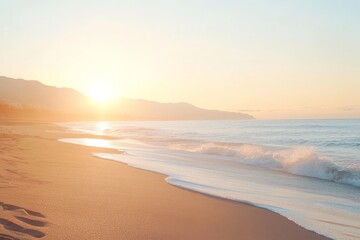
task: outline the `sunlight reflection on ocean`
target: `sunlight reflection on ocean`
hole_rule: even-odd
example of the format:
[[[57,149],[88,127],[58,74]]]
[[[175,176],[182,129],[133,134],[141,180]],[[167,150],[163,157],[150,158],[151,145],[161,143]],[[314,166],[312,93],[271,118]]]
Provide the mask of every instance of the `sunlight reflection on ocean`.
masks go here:
[[[165,174],[169,176],[166,180],[171,184],[220,197],[249,203],[272,210],[311,230],[335,239],[360,239],[360,120],[285,120],[283,121],[192,121],[158,122],[80,122],[64,124],[71,130],[101,135],[114,136],[119,140],[85,139],[62,139],[63,142],[118,149],[120,154],[95,153],[94,155],[101,158],[123,162],[132,166]]]

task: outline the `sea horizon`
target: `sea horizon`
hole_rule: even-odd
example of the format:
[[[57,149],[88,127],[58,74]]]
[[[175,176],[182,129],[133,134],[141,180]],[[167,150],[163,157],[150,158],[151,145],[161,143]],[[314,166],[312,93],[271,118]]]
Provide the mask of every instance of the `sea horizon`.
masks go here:
[[[277,0],[173,1],[62,0],[46,1],[0,0],[0,240],[68,239],[115,240],[330,240],[360,240],[360,0],[305,0],[291,1]]]

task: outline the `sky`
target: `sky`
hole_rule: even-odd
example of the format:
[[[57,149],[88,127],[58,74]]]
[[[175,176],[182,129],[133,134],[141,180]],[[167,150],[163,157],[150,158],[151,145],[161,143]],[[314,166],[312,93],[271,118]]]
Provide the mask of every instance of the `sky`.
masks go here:
[[[40,81],[48,85],[73,88],[88,95],[102,87],[111,89],[111,95],[152,100],[162,102],[188,102],[203,108],[245,112],[261,119],[322,118],[360,118],[360,1],[356,0],[226,0],[222,1],[210,0],[135,1],[105,0],[0,0],[0,75]]]

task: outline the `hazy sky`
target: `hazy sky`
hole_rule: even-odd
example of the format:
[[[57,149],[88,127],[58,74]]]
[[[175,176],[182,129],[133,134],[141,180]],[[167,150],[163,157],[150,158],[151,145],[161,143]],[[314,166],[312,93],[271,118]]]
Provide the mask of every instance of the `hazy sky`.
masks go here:
[[[186,101],[205,108],[247,112],[259,118],[303,118],[360,117],[360,0],[288,0],[206,1],[166,0],[162,1],[60,0],[0,0],[0,75],[18,78],[39,80],[48,85],[71,87],[85,93],[89,92],[92,86],[100,83],[111,87],[118,95],[167,102]]]

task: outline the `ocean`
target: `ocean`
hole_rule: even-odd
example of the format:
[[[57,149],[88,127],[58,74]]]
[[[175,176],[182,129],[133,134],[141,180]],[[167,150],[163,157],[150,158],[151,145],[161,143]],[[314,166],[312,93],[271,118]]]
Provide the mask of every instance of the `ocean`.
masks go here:
[[[164,174],[168,176],[165,180],[170,184],[206,194],[247,203],[279,213],[305,228],[334,239],[349,240],[360,239],[360,119],[353,120],[245,120],[223,121],[129,121],[107,122],[79,122],[61,123],[71,132],[79,132],[116,137],[112,140],[83,138],[74,138],[60,139],[61,142],[117,149],[120,153],[92,153],[98,158],[126,163],[131,166]]]

